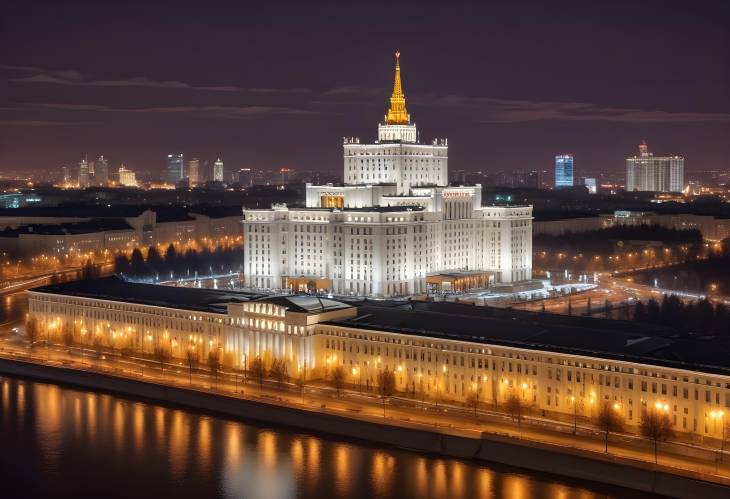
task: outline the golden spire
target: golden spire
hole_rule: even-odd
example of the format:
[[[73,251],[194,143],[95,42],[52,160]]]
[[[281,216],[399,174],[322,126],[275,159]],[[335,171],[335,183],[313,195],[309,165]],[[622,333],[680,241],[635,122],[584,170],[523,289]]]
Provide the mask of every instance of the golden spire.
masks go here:
[[[388,125],[404,125],[410,123],[410,117],[407,111],[405,103],[405,98],[402,89],[399,64],[400,52],[396,52],[395,55],[396,59],[395,76],[393,91],[390,100],[390,107],[385,118],[385,123]]]

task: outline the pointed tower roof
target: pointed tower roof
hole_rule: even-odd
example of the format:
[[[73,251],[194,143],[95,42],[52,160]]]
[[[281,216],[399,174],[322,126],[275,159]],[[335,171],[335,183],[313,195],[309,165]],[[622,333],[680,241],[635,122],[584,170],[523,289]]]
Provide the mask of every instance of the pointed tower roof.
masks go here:
[[[405,103],[405,98],[403,93],[401,81],[399,60],[400,56],[400,52],[396,52],[395,55],[396,59],[395,76],[392,94],[390,98],[390,106],[387,114],[385,118],[385,123],[388,125],[403,125],[410,124],[410,117],[407,111]]]

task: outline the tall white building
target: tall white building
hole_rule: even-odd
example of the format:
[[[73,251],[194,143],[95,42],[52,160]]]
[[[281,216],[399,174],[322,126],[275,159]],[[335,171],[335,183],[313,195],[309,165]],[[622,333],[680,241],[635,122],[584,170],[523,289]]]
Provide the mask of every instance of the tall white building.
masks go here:
[[[399,56],[397,52],[394,85],[388,112],[378,130],[378,140],[373,144],[361,144],[358,138],[344,140],[344,185],[306,186],[306,208],[288,208],[282,205],[266,209],[244,209],[245,274],[248,285],[257,288],[329,291],[342,294],[395,296],[426,292],[430,288],[449,289],[483,287],[495,282],[506,283],[531,279],[532,247],[532,206],[481,206],[481,185],[448,187],[448,145],[445,139],[426,144],[419,143],[416,125],[411,123],[401,85]]]
[[[213,180],[218,182],[222,182],[224,177],[223,171],[224,165],[222,160],[219,158],[214,162],[213,169]]]
[[[119,184],[125,187],[137,187],[136,173],[133,171],[128,169],[122,164],[118,170]]]
[[[78,173],[78,183],[80,188],[86,188],[90,186],[91,175],[90,172],[90,166],[88,160],[85,158],[79,162]]]
[[[649,151],[646,142],[642,141],[639,147],[639,155],[626,158],[626,191],[681,192],[684,188],[684,158],[680,156],[655,156]]]

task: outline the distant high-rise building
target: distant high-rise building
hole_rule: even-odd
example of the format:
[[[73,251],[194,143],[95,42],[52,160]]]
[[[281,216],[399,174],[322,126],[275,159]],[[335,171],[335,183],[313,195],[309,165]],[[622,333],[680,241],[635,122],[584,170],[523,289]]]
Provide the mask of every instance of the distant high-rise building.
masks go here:
[[[93,178],[93,184],[95,185],[104,186],[108,184],[109,178],[108,162],[102,154],[94,163]]]
[[[62,184],[65,185],[69,185],[72,181],[72,177],[71,170],[68,166],[64,166],[61,168],[62,178]]]
[[[582,177],[580,180],[579,185],[584,185],[587,189],[589,194],[597,194],[597,182],[596,178],[588,177]]]
[[[671,192],[681,192],[684,188],[684,158],[680,156],[654,156],[648,149],[647,143],[643,140],[639,147],[639,155],[626,158],[626,191]]]
[[[137,187],[136,173],[133,171],[125,168],[124,165],[121,165],[118,171],[119,181],[119,185],[127,187]]]
[[[281,168],[280,171],[280,177],[281,175],[280,181],[281,185],[287,185],[290,183],[291,179],[291,169],[287,168]]]
[[[253,183],[253,171],[249,168],[239,169],[238,176],[238,180],[239,184],[243,187],[250,187]]]
[[[219,158],[214,162],[213,169],[213,181],[219,182],[223,182],[223,171],[224,165],[222,160]]]
[[[573,155],[567,154],[555,156],[555,187],[560,188],[573,187],[574,183],[574,160]]]
[[[184,159],[182,153],[176,154],[167,154],[167,162],[166,181],[170,184],[176,184],[184,178]]]
[[[84,159],[79,162],[78,177],[78,184],[80,188],[85,188],[89,187],[90,183],[90,169],[88,159]]]
[[[200,161],[196,158],[192,158],[188,163],[188,175],[190,186],[194,186],[200,183]]]

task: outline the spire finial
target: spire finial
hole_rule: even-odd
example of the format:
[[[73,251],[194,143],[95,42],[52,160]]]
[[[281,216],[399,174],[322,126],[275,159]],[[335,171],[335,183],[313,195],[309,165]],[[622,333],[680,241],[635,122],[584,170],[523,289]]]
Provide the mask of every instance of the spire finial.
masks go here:
[[[389,125],[401,125],[410,123],[410,118],[405,105],[405,98],[402,89],[399,60],[400,58],[400,51],[395,52],[396,61],[395,74],[393,90],[390,100],[390,106],[384,122]]]

